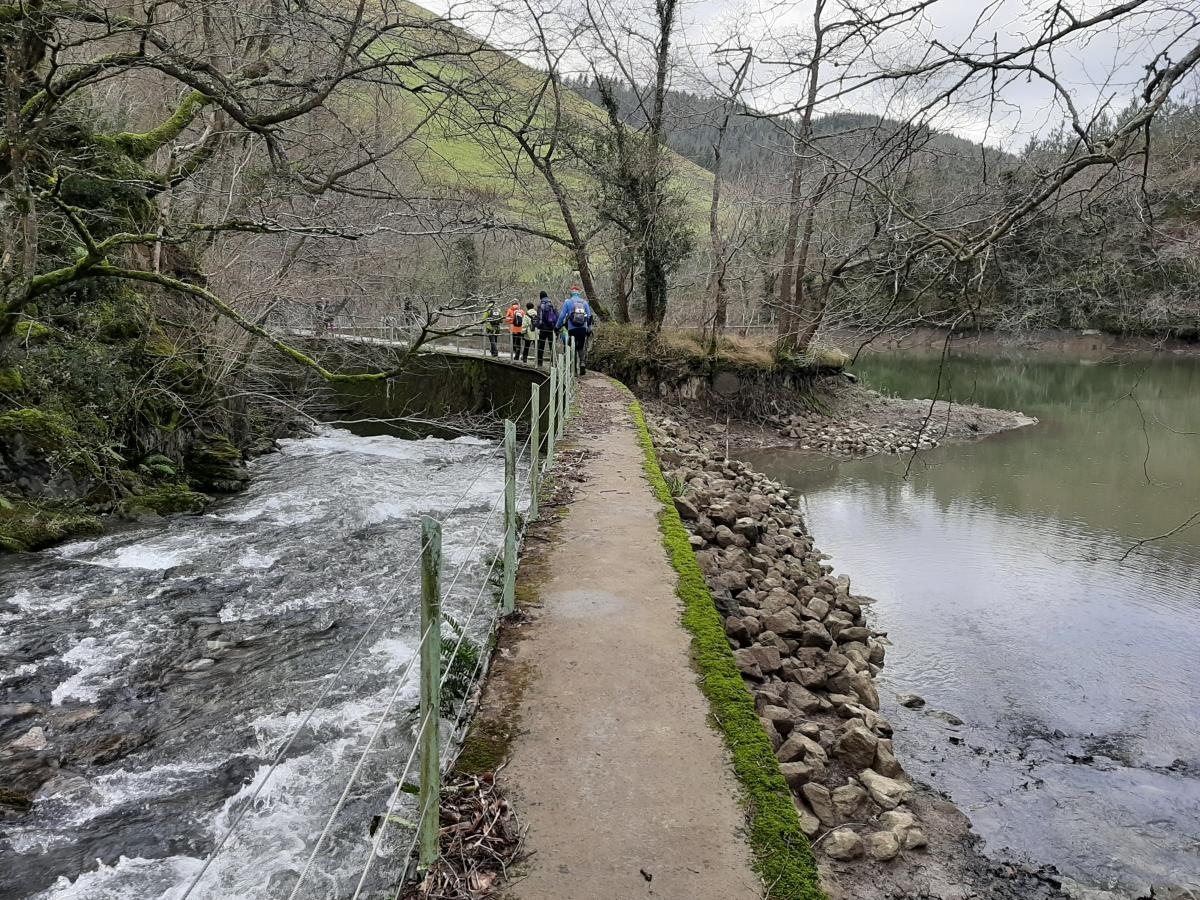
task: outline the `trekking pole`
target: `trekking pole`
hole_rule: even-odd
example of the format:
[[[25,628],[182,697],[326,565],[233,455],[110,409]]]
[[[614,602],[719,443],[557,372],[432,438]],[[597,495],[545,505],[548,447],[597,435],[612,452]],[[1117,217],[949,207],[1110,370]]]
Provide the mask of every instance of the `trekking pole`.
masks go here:
[[[539,477],[540,469],[540,421],[541,417],[540,400],[540,385],[536,382],[531,385],[531,413],[530,424],[531,428],[530,447],[531,460],[530,465],[530,497],[529,520],[537,519],[538,509]]]
[[[420,649],[420,731],[419,838],[420,844],[418,862],[420,871],[426,871],[438,860],[440,819],[440,714],[441,654],[440,607],[441,523],[430,517],[424,517],[421,526],[422,551],[421,558],[421,632],[424,636]]]
[[[502,614],[513,613],[515,602],[516,555],[516,423],[510,419],[505,421],[504,453],[505,465],[504,510],[504,529]]]

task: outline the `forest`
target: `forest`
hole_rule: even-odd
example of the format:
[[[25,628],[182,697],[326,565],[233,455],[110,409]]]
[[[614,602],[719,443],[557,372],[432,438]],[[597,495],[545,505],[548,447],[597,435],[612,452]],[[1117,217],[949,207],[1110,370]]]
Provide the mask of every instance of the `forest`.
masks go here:
[[[937,28],[935,0],[819,1],[754,13],[731,7],[701,26],[682,0],[512,0],[433,11],[399,0],[76,0],[21,0],[0,5],[3,117],[0,156],[0,508],[8,549],[29,547],[95,526],[69,504],[83,497],[92,509],[189,509],[205,502],[199,493],[238,486],[242,454],[297,416],[273,392],[280,374],[300,368],[323,380],[387,378],[427,341],[474,323],[484,299],[560,295],[578,280],[603,320],[699,332],[714,348],[725,332],[755,336],[777,359],[797,359],[846,338],[919,325],[1011,331],[1055,327],[1194,339],[1200,330],[1200,212],[1195,145],[1200,26],[1188,5],[1159,0],[1096,4],[1049,3],[1014,20],[1006,0],[993,0],[955,31]],[[330,372],[292,337],[332,317],[403,328],[411,347],[378,372]],[[1091,67],[1079,62],[1091,46],[1107,49]]]

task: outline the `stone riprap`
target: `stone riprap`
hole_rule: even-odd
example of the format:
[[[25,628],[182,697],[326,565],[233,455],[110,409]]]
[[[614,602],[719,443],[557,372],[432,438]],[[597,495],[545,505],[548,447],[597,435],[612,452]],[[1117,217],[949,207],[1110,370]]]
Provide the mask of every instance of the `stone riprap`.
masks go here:
[[[791,788],[806,832],[823,855],[843,863],[856,859],[882,865],[904,854],[923,852],[928,840],[914,814],[904,806],[915,789],[893,753],[891,724],[882,714],[874,678],[884,663],[887,637],[868,626],[862,608],[870,600],[852,595],[848,578],[834,576],[806,530],[789,490],[737,461],[723,460],[694,442],[695,430],[667,418],[654,425],[655,440],[678,496],[675,501],[724,622],[739,667]]]

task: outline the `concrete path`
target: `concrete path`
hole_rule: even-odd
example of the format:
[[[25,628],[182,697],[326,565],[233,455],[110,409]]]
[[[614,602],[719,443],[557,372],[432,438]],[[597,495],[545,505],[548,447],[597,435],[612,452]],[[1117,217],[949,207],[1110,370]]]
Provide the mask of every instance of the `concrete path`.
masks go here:
[[[720,737],[707,725],[708,706],[689,661],[689,637],[681,625],[675,573],[668,563],[657,524],[658,504],[643,473],[643,456],[624,394],[604,377],[589,375],[581,385],[586,414],[575,442],[595,452],[584,464],[586,475],[560,531],[551,573],[538,590],[543,605],[515,650],[533,670],[519,709],[521,728],[500,778],[528,832],[525,847],[533,853],[525,873],[506,894],[516,900],[627,900],[644,896],[677,900],[756,900],[762,893],[743,832],[744,815]]]

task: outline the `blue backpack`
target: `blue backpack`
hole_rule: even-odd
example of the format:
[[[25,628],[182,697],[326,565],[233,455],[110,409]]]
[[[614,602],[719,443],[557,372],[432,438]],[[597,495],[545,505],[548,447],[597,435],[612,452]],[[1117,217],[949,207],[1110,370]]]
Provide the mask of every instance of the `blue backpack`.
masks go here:
[[[538,326],[540,330],[552,331],[557,323],[557,314],[552,303],[549,299],[543,299],[540,303],[538,310]]]

